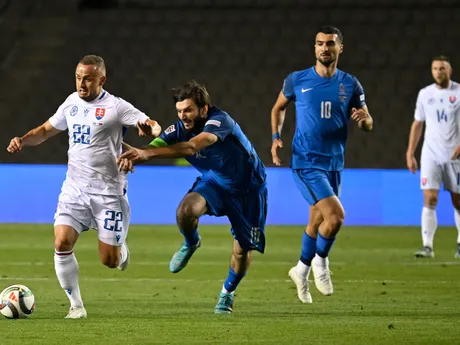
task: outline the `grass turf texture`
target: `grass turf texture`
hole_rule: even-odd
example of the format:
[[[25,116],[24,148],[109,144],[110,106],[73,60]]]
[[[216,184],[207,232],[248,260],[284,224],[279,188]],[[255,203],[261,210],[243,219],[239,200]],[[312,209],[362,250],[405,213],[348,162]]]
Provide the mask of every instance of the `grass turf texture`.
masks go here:
[[[96,231],[85,232],[80,238],[75,250],[80,266],[80,287],[89,318],[84,320],[64,320],[68,307],[68,301],[55,276],[53,264],[53,233],[50,225],[4,225],[0,226],[0,289],[18,283],[27,285],[35,293],[36,309],[30,318],[25,320],[0,319],[1,344],[241,344],[451,344],[459,342],[460,294],[460,260],[454,260],[456,233],[455,228],[440,228],[435,236],[435,259],[415,259],[412,254],[420,245],[420,234],[417,228],[361,228],[345,227],[338,237],[330,257],[335,291],[331,297],[321,296],[312,283],[313,305],[304,305],[297,300],[294,284],[288,280],[287,272],[299,259],[302,227],[268,227],[266,254],[254,253],[253,265],[237,291],[233,316],[213,315],[213,309],[227,272],[232,240],[226,226],[200,226],[203,244],[183,271],[177,274],[169,273],[168,266],[171,256],[179,247],[183,239],[174,226],[132,226],[128,239],[131,252],[131,264],[127,271],[110,270],[98,262]]]

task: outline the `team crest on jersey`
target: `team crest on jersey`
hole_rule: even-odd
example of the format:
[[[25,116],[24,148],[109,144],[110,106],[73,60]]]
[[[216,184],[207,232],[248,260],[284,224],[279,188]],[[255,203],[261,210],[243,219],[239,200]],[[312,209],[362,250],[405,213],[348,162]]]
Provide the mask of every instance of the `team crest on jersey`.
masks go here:
[[[427,183],[427,178],[426,177],[422,177],[421,181],[422,183],[422,185],[426,185]]]
[[[449,96],[449,100],[451,104],[452,102],[452,104],[455,103],[456,99],[456,96]]]
[[[96,108],[95,116],[97,120],[101,120],[105,115],[105,108]]]
[[[75,116],[78,112],[78,108],[77,106],[73,106],[70,111],[70,116]]]
[[[176,130],[175,125],[173,125],[169,126],[165,131],[165,134],[169,134],[175,132]]]
[[[345,88],[343,84],[341,83],[340,82],[339,89],[339,99],[344,103],[347,98],[347,96]]]

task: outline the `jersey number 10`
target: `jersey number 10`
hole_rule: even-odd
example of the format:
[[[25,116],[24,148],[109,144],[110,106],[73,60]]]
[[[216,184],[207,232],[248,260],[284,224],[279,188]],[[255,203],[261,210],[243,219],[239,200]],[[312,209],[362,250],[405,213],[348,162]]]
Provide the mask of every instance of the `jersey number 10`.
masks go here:
[[[331,102],[329,101],[322,101],[321,104],[321,118],[330,118],[331,116]]]

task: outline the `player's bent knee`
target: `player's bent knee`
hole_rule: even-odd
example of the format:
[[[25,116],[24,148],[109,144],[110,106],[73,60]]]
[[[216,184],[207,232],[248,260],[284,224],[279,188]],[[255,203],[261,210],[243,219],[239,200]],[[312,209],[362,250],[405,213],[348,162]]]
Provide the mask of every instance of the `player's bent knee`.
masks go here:
[[[438,191],[436,190],[424,190],[424,205],[427,206],[437,206],[438,200]]]
[[[119,257],[116,255],[102,255],[100,256],[101,262],[102,264],[110,268],[114,268],[118,267],[119,263]]]
[[[187,202],[182,202],[184,203],[181,203],[177,210],[176,217],[179,223],[182,219],[198,218],[199,216],[199,212],[195,206],[191,203]]]
[[[333,214],[329,216],[327,220],[330,225],[331,228],[337,229],[341,228],[344,222],[345,215],[343,214],[345,213],[340,213],[336,214]]]
[[[55,229],[54,243],[56,251],[67,251],[72,250],[78,237],[78,233],[71,227],[67,226],[56,226]]]

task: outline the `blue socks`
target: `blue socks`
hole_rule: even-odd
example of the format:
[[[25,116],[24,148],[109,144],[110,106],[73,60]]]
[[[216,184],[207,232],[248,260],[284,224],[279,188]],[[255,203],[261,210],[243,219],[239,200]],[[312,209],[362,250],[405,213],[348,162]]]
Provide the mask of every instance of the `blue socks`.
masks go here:
[[[305,232],[303,234],[302,243],[302,247],[300,261],[306,265],[311,267],[311,262],[314,257],[316,253],[317,244],[317,240],[311,237]]]
[[[316,251],[319,256],[325,259],[328,255],[335,240],[335,237],[330,238],[324,237],[318,232],[318,235],[316,245]]]
[[[183,235],[185,239],[185,243],[188,248],[197,244],[199,240],[199,235],[197,229],[195,229],[191,232],[186,232],[181,229],[180,230],[180,231]]]
[[[234,272],[232,268],[229,269],[229,274],[227,278],[224,283],[224,289],[229,293],[234,292],[240,282],[246,274],[238,274]]]

